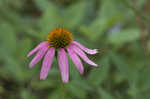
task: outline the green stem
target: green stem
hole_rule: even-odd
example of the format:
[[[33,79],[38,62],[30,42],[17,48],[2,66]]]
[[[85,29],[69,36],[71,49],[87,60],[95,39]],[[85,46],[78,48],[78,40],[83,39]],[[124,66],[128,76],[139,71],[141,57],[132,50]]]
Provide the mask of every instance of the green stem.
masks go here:
[[[62,83],[62,99],[65,99],[65,85],[66,84]]]

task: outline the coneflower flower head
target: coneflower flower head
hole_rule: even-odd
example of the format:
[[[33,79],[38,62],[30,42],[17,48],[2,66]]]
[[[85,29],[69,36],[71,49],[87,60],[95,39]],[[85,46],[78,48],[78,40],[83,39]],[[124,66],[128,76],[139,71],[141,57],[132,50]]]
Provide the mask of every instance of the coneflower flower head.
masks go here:
[[[84,71],[84,69],[82,63],[80,59],[81,57],[84,61],[93,66],[97,66],[97,64],[96,64],[88,58],[84,52],[88,53],[89,54],[95,54],[98,52],[97,49],[93,49],[93,50],[86,48],[82,45],[76,41],[74,41],[71,33],[63,28],[57,28],[48,34],[48,35],[46,39],[47,41],[42,42],[35,48],[31,51],[30,50],[29,54],[26,56],[29,57],[35,53],[36,52],[37,52],[35,57],[32,60],[29,65],[30,67],[31,68],[41,60],[44,55],[44,58],[41,70],[40,77],[41,80],[45,80],[48,75],[49,70],[50,70],[53,58],[56,54],[55,53],[57,48],[58,52],[58,61],[61,74],[62,80],[65,83],[67,83],[69,79],[68,62],[68,58],[66,54],[66,51],[70,57],[78,70],[82,75]],[[80,55],[80,58],[79,57]]]

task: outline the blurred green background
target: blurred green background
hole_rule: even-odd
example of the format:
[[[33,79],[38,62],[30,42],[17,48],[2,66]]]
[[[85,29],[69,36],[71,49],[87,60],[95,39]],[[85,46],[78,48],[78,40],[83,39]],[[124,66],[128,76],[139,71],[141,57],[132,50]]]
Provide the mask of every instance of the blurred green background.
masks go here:
[[[0,99],[62,99],[64,94],[64,99],[150,99],[150,38],[150,16],[150,0],[0,0]],[[97,68],[89,65],[84,62],[85,72],[83,76],[79,74],[71,60],[69,60],[70,80],[68,84],[65,84],[65,89],[62,90],[62,83],[56,58],[54,59],[52,68],[47,79],[41,82],[39,78],[40,77],[41,61],[32,69],[29,68],[29,63],[33,57],[27,59],[26,54],[33,48],[42,41],[44,41],[46,36],[51,30],[57,27],[63,27],[73,33],[74,39],[89,48],[95,48],[99,49],[99,53],[96,55],[88,55],[88,57],[99,65]]]

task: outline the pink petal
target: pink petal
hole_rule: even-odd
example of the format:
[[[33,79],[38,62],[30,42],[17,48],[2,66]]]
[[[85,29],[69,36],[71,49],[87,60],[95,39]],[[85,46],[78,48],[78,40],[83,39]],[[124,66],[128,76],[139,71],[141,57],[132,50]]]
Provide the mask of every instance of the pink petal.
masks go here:
[[[40,79],[43,80],[45,80],[48,75],[49,70],[50,70],[53,58],[55,54],[55,49],[51,47],[48,51],[44,58],[41,71],[40,75]]]
[[[74,42],[72,43],[76,45],[87,53],[90,54],[94,54],[98,53],[97,49],[94,49],[92,50],[85,47],[76,41],[72,41]]]
[[[72,48],[76,54],[77,54],[86,62],[91,65],[96,66],[98,65],[96,64],[88,58],[84,52],[79,48],[74,45],[72,45]]]
[[[61,73],[62,81],[65,83],[67,83],[69,78],[68,63],[68,58],[67,58],[65,50],[62,48],[60,48],[58,55],[58,61]]]
[[[45,42],[41,42],[38,46],[31,51],[30,50],[29,54],[26,56],[29,57],[34,54],[34,53],[40,49],[45,46],[48,46],[48,42],[46,40]]]
[[[73,50],[71,46],[68,46],[67,49],[69,55],[76,67],[80,73],[81,74],[83,74],[84,70],[82,63],[80,59]]]
[[[30,65],[30,69],[31,68],[41,60],[41,59],[45,54],[49,47],[47,46],[45,47],[44,47],[38,51],[36,55],[32,60],[29,65]]]

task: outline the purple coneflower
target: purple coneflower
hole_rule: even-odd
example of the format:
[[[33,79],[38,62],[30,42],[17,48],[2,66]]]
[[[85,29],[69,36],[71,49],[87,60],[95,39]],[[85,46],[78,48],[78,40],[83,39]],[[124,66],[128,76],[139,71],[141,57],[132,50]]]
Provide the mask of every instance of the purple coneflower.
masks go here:
[[[47,41],[42,42],[27,55],[27,57],[29,57],[35,53],[36,52],[37,52],[36,55],[30,63],[30,68],[31,68],[41,60],[44,55],[44,58],[41,70],[40,77],[41,80],[45,80],[48,75],[49,70],[50,70],[53,58],[55,55],[56,50],[58,50],[58,61],[61,74],[62,80],[65,83],[67,83],[69,79],[68,63],[68,59],[66,53],[67,52],[70,57],[75,65],[77,69],[80,73],[81,74],[83,74],[84,70],[84,68],[80,59],[79,56],[86,62],[91,65],[96,66],[98,65],[96,64],[89,59],[84,52],[88,53],[89,54],[96,54],[98,51],[95,49],[91,50],[91,49],[86,48],[82,45],[76,41],[74,41],[71,33],[63,28],[56,28],[56,29],[49,33],[49,34],[46,39]]]

